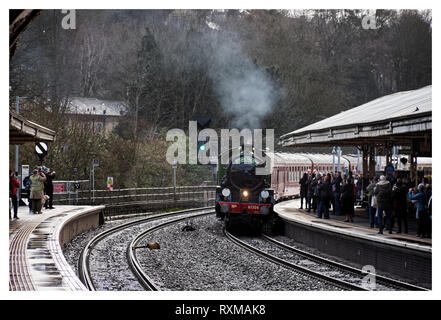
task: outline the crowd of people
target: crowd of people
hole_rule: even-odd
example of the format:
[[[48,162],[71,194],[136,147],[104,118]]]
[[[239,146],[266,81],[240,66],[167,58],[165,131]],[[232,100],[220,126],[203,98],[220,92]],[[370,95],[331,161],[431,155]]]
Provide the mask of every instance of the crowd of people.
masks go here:
[[[29,205],[29,213],[37,214],[41,214],[43,205],[45,209],[55,209],[53,206],[53,181],[56,175],[55,171],[51,171],[51,169],[44,166],[38,166],[33,169],[32,174],[23,179],[23,186],[28,195]],[[11,200],[14,214],[13,219],[19,219],[17,214],[18,210],[17,189],[20,188],[20,184],[14,172],[10,171],[10,181],[9,196]],[[11,209],[8,216],[11,220]]]
[[[411,187],[416,184],[406,177],[400,178],[396,173],[391,175],[382,175],[370,180],[363,178],[363,174],[353,174],[349,172],[343,175],[339,172],[335,174],[330,173],[324,174],[317,172],[304,173],[300,181],[300,208],[317,214],[317,218],[329,219],[331,206],[334,215],[345,215],[345,222],[354,222],[354,211],[356,202],[367,202],[370,228],[378,228],[378,234],[383,234],[384,228],[391,234],[396,220],[398,229],[396,233],[408,233],[408,216],[414,215],[417,225],[417,237],[431,237],[431,184],[424,177],[417,188]]]

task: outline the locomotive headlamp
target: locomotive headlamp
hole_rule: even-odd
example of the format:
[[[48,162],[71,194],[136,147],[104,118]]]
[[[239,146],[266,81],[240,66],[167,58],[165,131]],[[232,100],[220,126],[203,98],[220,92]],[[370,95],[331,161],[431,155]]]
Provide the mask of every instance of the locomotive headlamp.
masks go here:
[[[244,190],[242,193],[243,197],[247,198],[249,194],[247,190]]]
[[[228,197],[231,193],[229,189],[228,188],[224,188],[222,191],[222,195],[225,197]]]
[[[267,190],[263,190],[261,193],[261,197],[264,199],[268,198],[269,196],[269,192]]]

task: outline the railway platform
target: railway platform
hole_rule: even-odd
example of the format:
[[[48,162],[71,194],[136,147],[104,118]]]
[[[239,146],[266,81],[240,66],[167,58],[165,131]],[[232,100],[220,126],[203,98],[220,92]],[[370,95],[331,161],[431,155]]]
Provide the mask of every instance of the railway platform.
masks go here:
[[[30,214],[28,207],[19,207],[18,218],[9,220],[9,291],[37,291],[50,290],[73,291],[87,291],[65,259],[62,250],[63,245],[68,242],[76,235],[87,230],[98,227],[103,221],[103,213],[104,206],[78,206],[58,205],[54,210],[44,209],[42,214]]]
[[[355,213],[354,222],[344,222],[345,217],[331,214],[329,219],[318,219],[315,213],[300,209],[300,199],[295,199],[277,204],[274,209],[284,222],[284,234],[300,243],[306,245],[326,254],[350,263],[360,268],[373,265],[378,273],[400,278],[409,282],[431,288],[432,252],[432,240],[417,238],[411,222],[409,226],[409,234],[386,233],[378,234],[378,229],[370,228],[367,215],[364,208],[357,208]]]

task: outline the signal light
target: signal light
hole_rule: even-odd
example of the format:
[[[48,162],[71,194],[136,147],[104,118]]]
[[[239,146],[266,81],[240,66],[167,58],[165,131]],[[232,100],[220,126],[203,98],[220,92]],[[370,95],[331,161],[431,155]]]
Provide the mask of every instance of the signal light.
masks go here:
[[[206,148],[205,145],[200,145],[199,149],[202,151],[205,151]]]

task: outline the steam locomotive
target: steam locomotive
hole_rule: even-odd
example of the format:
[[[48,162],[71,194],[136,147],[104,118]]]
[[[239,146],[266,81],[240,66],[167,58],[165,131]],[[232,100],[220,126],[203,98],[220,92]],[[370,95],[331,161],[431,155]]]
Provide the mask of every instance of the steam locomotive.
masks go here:
[[[216,193],[216,203],[215,207],[217,216],[224,220],[225,227],[230,230],[239,225],[244,225],[248,229],[259,232],[263,224],[268,222],[274,215],[273,206],[275,202],[273,190],[270,183],[271,175],[256,175],[256,169],[265,166],[265,161],[253,153],[245,153],[241,151],[237,157],[231,157],[225,171],[225,175],[221,183],[217,188]]]

